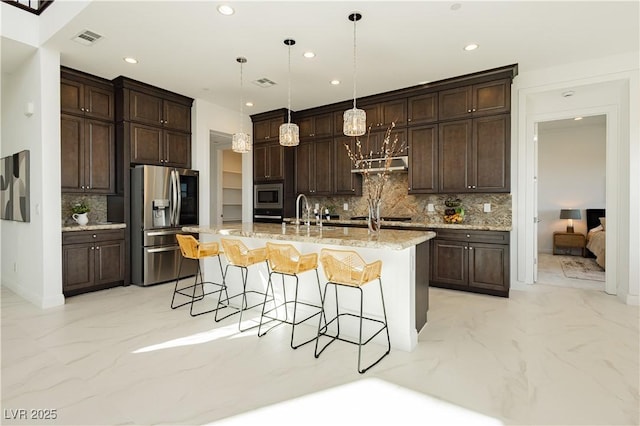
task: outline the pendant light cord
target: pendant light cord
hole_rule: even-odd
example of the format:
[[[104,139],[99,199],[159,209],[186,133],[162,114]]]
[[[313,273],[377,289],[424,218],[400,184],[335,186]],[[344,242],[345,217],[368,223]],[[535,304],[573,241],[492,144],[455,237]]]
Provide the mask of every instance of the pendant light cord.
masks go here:
[[[290,126],[291,122],[291,109],[290,111],[291,103],[291,71],[290,73],[291,67],[291,44],[288,44],[288,123]]]
[[[354,22],[353,35],[353,108],[356,109],[356,76],[357,72],[356,51],[356,24],[357,20],[355,18],[355,13],[353,21]]]
[[[241,90],[240,97],[240,133],[243,133],[243,61],[240,61],[240,92]]]

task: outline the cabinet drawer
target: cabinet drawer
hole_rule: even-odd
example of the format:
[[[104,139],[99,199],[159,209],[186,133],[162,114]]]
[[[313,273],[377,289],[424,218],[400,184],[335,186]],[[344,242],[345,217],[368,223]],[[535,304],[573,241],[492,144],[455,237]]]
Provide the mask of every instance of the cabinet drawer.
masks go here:
[[[467,230],[441,229],[435,229],[436,234],[436,238],[458,241],[479,242],[499,244],[509,244],[509,232],[505,231],[489,231]]]
[[[62,245],[81,243],[88,243],[102,241],[120,240],[124,238],[124,229],[112,229],[114,230],[75,231],[67,232],[63,232],[62,239]]]

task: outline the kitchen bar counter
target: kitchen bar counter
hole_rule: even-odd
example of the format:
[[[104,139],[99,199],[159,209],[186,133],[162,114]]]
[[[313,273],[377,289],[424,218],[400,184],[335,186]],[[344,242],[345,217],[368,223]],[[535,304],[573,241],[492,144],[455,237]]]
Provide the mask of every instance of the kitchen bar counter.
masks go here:
[[[417,334],[427,322],[429,270],[429,240],[435,237],[435,233],[430,231],[383,229],[378,236],[370,236],[365,228],[323,226],[321,231],[316,225],[298,227],[288,224],[284,228],[279,224],[255,223],[245,223],[210,227],[183,227],[184,232],[199,233],[202,241],[217,241],[226,237],[239,239],[249,248],[265,247],[266,242],[285,242],[293,245],[301,253],[319,253],[322,248],[357,251],[366,262],[383,261],[382,280],[391,344],[394,349],[412,351],[417,344]],[[320,304],[315,274],[307,273],[300,276],[299,301]],[[365,286],[365,313],[371,316],[381,318],[382,308],[376,297],[377,289],[375,283],[373,287]],[[266,288],[269,273],[265,264],[260,264],[249,271],[250,288]],[[205,281],[220,282],[221,278],[217,260],[205,259],[204,269]],[[225,277],[230,294],[238,294],[242,289],[240,273],[231,268]],[[341,304],[355,312],[360,302],[355,291],[340,295]],[[341,331],[357,337],[357,321],[352,324],[341,322]],[[322,288],[326,280],[321,264],[318,271]],[[374,339],[378,343],[383,344],[382,333]],[[275,285],[276,292],[281,291],[281,285]],[[299,311],[305,305],[298,304]],[[310,325],[318,327],[316,323]]]
[[[62,232],[86,231],[99,230],[122,229],[127,227],[125,223],[110,223],[104,222],[106,223],[101,223],[82,225],[76,225],[62,226]]]

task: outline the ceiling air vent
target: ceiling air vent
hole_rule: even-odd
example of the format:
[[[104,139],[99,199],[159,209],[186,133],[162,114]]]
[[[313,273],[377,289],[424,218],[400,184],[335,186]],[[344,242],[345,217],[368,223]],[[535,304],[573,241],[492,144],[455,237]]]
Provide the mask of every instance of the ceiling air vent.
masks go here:
[[[252,82],[262,88],[268,88],[273,86],[277,84],[273,81],[267,78],[261,78]]]
[[[96,33],[89,30],[85,30],[75,36],[72,40],[84,45],[89,46],[100,40],[102,36]]]

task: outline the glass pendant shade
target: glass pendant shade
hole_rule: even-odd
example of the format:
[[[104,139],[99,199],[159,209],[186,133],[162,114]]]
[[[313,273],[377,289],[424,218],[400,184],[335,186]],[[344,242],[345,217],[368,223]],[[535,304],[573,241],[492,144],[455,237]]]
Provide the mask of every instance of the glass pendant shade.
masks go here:
[[[251,151],[251,141],[249,135],[246,133],[234,133],[232,136],[232,151],[239,153],[247,153]]]
[[[281,125],[279,129],[279,141],[280,145],[285,146],[295,146],[299,145],[299,128],[297,124],[288,122]]]
[[[343,127],[343,131],[346,136],[363,136],[366,132],[366,114],[364,110],[355,108],[355,107],[344,112],[343,119],[344,120]]]

